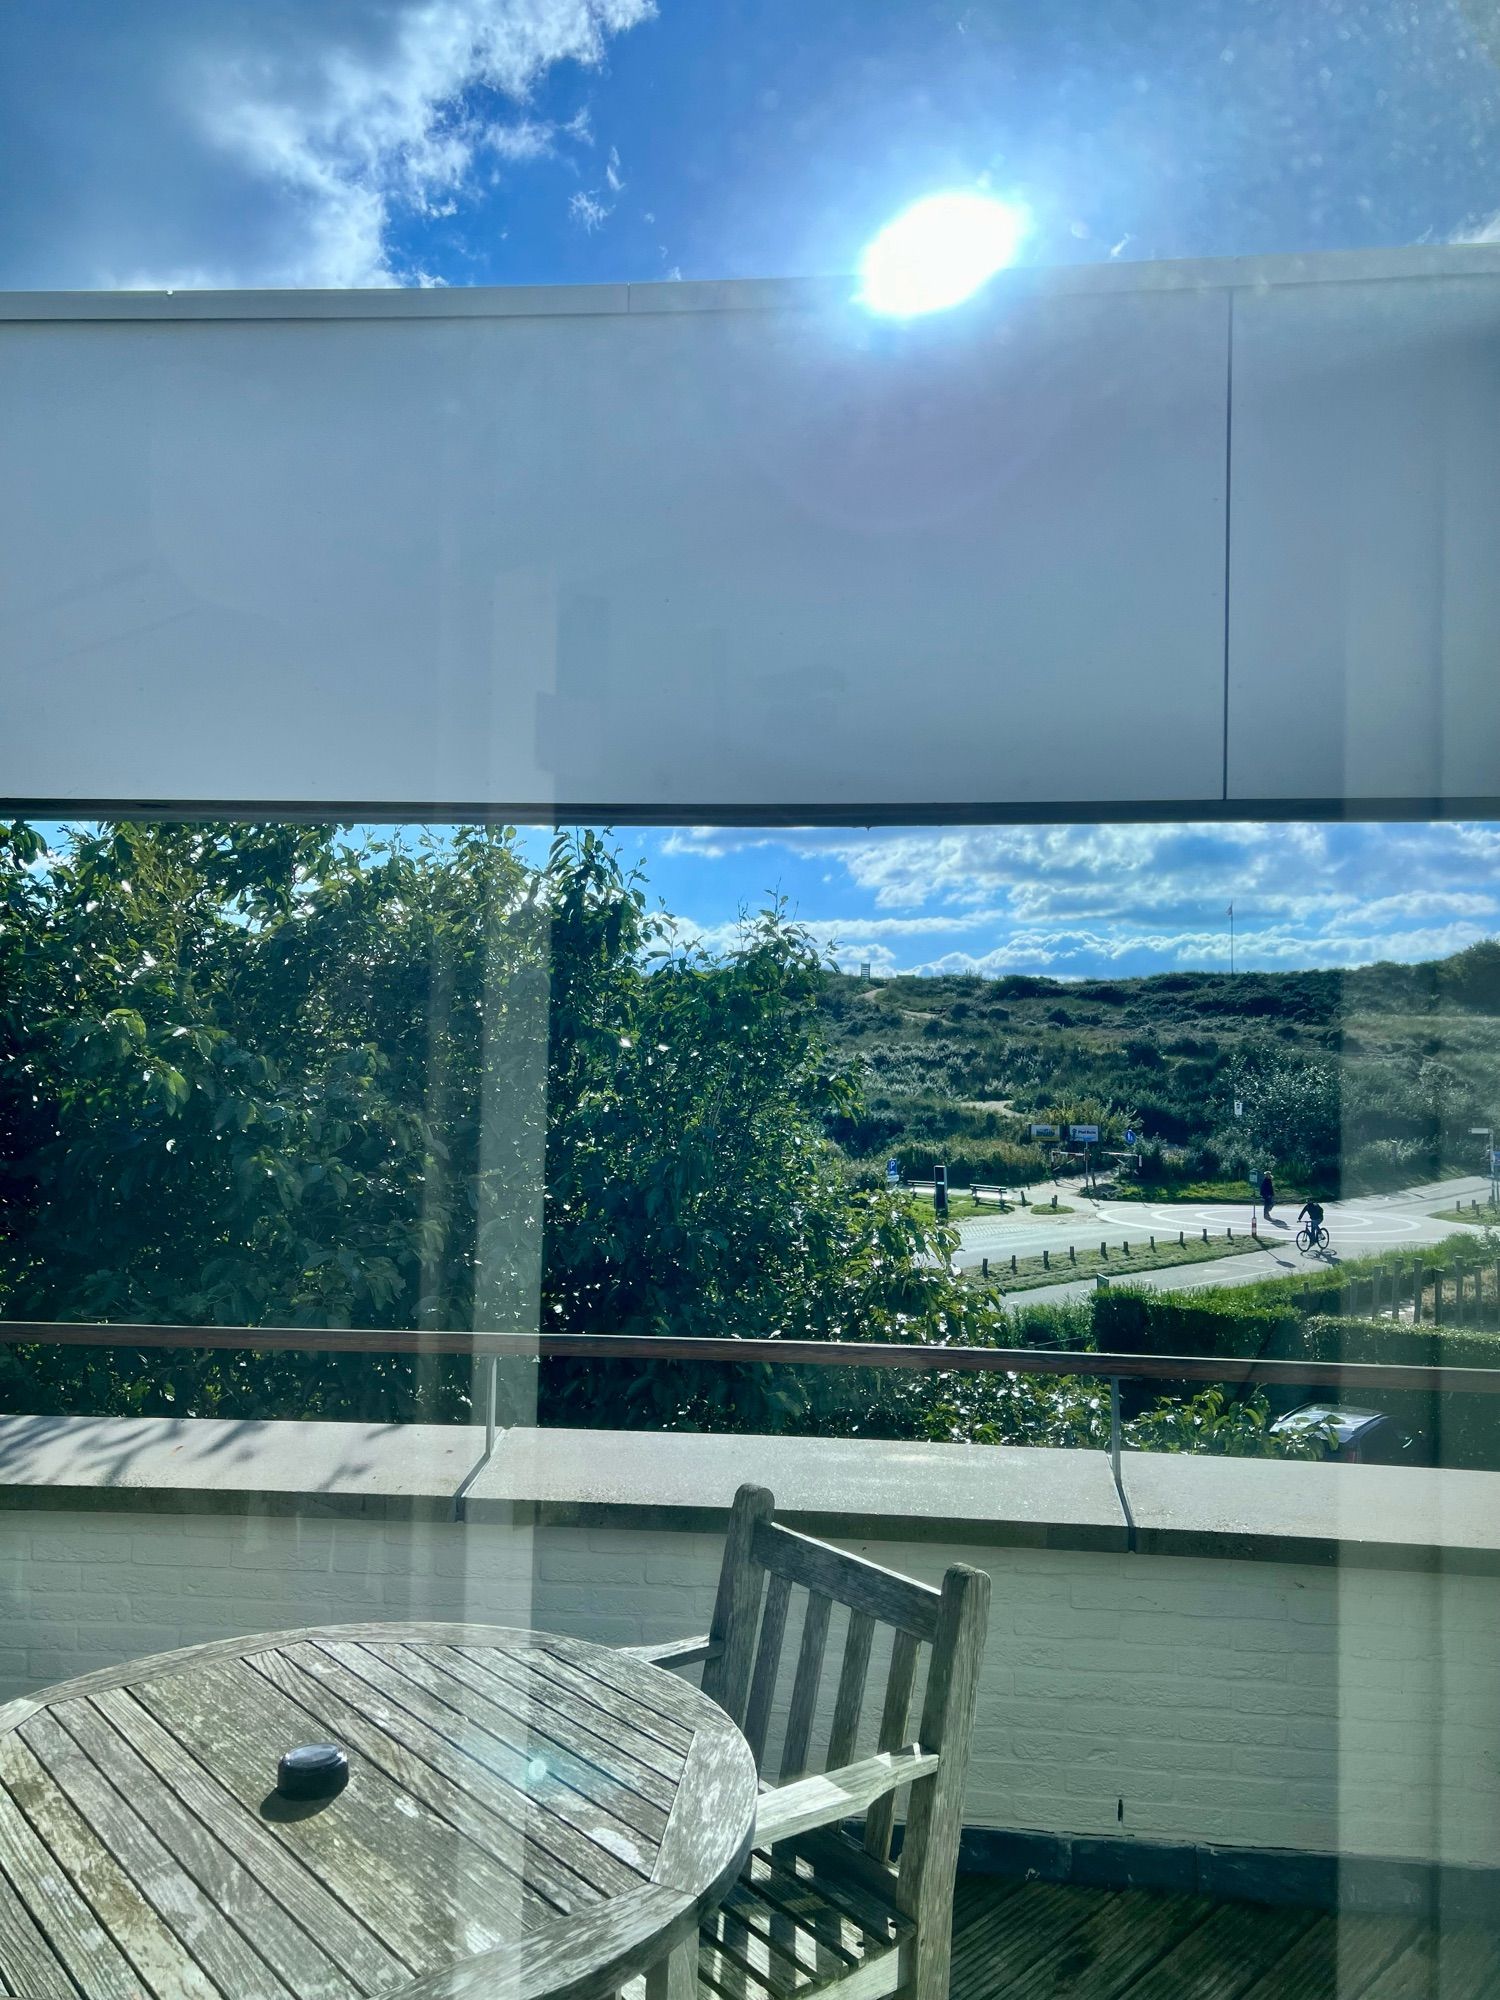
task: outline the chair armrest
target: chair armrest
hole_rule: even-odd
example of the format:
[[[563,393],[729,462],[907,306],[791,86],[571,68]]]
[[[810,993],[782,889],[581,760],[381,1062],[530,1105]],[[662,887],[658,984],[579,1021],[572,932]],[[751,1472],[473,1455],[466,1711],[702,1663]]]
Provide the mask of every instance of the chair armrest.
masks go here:
[[[619,1648],[624,1655],[664,1668],[674,1668],[717,1657],[722,1651],[722,1643],[712,1640],[707,1634],[702,1636],[668,1641],[655,1644]]]
[[[877,1798],[938,1770],[939,1756],[912,1746],[893,1752],[884,1752],[827,1773],[806,1777],[763,1794],[758,1803],[754,1840],[757,1848],[812,1829],[841,1822],[868,1808]]]

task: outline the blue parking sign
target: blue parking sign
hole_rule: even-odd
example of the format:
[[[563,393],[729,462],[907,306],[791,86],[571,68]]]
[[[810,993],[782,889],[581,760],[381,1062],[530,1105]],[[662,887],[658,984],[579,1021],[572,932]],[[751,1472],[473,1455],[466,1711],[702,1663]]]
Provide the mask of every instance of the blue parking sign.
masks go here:
[[[886,1177],[889,1185],[899,1185],[901,1177],[901,1171],[899,1159],[892,1158],[887,1161],[886,1172]]]

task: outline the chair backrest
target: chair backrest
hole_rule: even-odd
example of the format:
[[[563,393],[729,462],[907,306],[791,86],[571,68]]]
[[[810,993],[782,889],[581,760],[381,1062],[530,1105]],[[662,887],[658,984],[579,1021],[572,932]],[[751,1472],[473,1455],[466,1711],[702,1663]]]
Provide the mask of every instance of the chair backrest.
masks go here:
[[[873,1749],[892,1752],[914,1742],[940,1758],[938,1772],[912,1786],[901,1857],[902,1888],[915,1894],[921,1878],[934,1870],[952,1885],[978,1668],[987,1626],[990,1577],[963,1564],[948,1569],[940,1590],[775,1524],[771,1492],[747,1484],[735,1496],[710,1637],[718,1648],[705,1664],[702,1686],[744,1730],[760,1770],[767,1762],[767,1740],[794,1588],[807,1592],[796,1665],[776,1771],[764,1774],[786,1784],[808,1772],[833,1606],[849,1610],[824,1766],[830,1770],[855,1760],[876,1630],[890,1628],[889,1652]],[[879,1863],[889,1858],[896,1798],[888,1793],[868,1813],[863,1847]],[[914,1733],[910,1710],[924,1647],[929,1649],[922,1711]]]

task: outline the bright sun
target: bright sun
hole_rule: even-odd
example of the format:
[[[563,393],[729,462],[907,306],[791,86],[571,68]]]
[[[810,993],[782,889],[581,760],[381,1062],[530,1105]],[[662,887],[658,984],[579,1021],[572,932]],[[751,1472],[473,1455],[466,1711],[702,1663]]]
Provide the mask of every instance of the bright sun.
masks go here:
[[[862,261],[862,302],[877,313],[906,318],[950,307],[970,297],[997,272],[1012,262],[1029,226],[1026,211],[1017,204],[972,192],[947,192],[920,199],[892,220],[869,244]]]

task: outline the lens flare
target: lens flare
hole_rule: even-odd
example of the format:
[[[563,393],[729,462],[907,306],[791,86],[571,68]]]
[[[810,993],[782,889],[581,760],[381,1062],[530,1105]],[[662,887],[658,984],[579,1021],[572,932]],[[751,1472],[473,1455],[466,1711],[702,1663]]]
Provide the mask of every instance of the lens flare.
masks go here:
[[[1021,205],[972,192],[947,192],[920,199],[894,218],[869,244],[861,264],[862,301],[871,311],[895,317],[909,317],[953,307],[972,296],[997,272],[1012,263],[1027,232],[1028,216]]]

